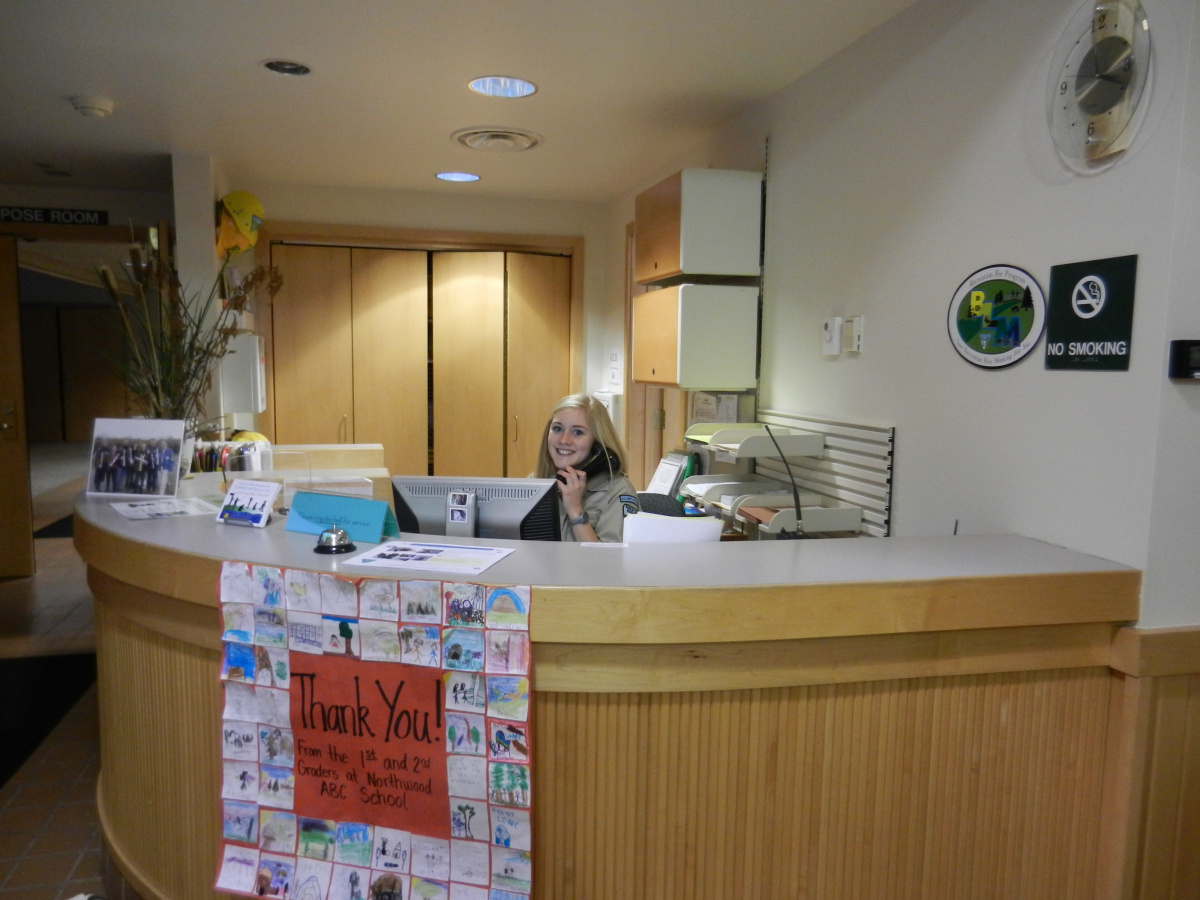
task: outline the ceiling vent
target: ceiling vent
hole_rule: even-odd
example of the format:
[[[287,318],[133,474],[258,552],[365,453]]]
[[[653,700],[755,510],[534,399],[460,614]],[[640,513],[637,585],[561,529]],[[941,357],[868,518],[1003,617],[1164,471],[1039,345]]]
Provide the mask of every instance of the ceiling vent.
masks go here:
[[[508,152],[525,151],[539,146],[543,139],[540,135],[530,132],[504,128],[489,128],[477,127],[458,130],[452,136],[453,140],[469,149],[487,151]]]

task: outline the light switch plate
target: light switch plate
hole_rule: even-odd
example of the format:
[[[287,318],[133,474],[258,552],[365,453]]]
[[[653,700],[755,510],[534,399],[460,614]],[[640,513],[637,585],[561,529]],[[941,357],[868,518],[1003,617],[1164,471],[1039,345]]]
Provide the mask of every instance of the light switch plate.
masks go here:
[[[836,356],[840,354],[842,342],[842,318],[838,316],[826,318],[823,326],[822,343],[822,354],[829,356]]]

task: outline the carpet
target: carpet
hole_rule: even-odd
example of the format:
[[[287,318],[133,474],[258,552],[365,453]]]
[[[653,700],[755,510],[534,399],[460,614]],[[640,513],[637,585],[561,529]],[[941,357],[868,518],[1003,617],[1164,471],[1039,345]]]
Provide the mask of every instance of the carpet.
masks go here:
[[[47,525],[33,533],[34,539],[45,538],[54,538],[73,537],[73,515],[69,515]]]
[[[72,654],[68,655],[0,659],[0,749],[0,785],[6,783],[94,682],[96,678],[95,654]]]

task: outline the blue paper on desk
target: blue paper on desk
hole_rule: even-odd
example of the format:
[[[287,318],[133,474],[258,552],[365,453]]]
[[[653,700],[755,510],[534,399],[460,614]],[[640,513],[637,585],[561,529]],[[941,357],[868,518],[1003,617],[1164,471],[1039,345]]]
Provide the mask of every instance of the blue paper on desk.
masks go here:
[[[334,527],[344,529],[352,540],[379,544],[384,537],[399,536],[398,524],[388,504],[384,501],[339,495],[297,492],[293,496],[285,530],[301,533],[317,534]]]

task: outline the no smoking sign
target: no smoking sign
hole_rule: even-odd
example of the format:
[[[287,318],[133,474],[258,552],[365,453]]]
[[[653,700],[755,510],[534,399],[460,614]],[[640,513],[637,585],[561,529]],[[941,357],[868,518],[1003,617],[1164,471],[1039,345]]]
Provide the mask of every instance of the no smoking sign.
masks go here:
[[[1137,255],[1054,266],[1051,270],[1047,316],[1046,368],[1127,371],[1129,366],[1137,261]]]

